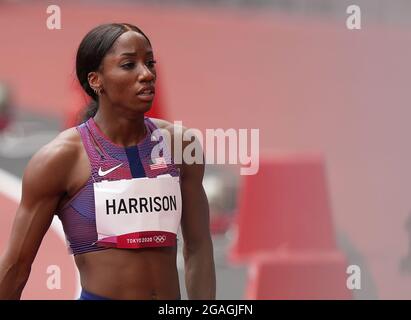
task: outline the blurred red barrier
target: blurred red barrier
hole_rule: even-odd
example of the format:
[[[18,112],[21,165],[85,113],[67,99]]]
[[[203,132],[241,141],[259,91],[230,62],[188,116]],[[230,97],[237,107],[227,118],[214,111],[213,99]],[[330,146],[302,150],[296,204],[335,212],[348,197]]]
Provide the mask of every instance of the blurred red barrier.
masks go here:
[[[235,214],[233,213],[227,214],[229,213],[212,212],[210,209],[210,231],[212,235],[214,235],[225,234],[232,224],[234,220]]]
[[[0,116],[0,132],[7,128],[8,124],[9,126],[10,120],[8,117],[4,117]]]
[[[231,257],[233,261],[244,260],[261,251],[272,251],[285,246],[291,250],[334,250],[336,247],[327,190],[324,166],[321,156],[313,155],[288,155],[276,157],[268,157],[260,159],[260,168],[257,175],[243,177],[243,184],[239,199],[239,213],[237,219],[237,239],[231,251]]]
[[[250,299],[254,300],[261,299],[352,299],[350,290],[346,286],[347,277],[346,270],[346,261],[343,255],[335,251],[334,253],[322,254],[317,252],[294,254],[286,253],[269,256],[254,260],[250,268],[249,275],[246,291],[246,299]]]
[[[276,157],[270,156],[261,159],[259,173],[253,176],[244,176],[242,189],[239,199],[239,213],[236,220],[237,236],[231,249],[230,257],[233,262],[246,261],[251,265],[252,275],[249,279],[246,296],[252,299],[295,299],[350,298],[346,284],[346,265],[344,257],[337,249],[327,188],[324,161],[320,155],[285,155]]]

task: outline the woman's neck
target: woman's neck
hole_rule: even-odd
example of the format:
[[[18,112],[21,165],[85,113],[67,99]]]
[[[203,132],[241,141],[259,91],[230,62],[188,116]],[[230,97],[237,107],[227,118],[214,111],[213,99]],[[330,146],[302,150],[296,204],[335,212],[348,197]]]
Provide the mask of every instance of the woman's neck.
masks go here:
[[[95,116],[94,117],[94,121],[103,133],[114,143],[126,147],[136,145],[142,140],[143,140],[147,133],[144,121],[144,113],[135,113],[131,116],[126,116],[117,114],[113,114],[100,107]]]

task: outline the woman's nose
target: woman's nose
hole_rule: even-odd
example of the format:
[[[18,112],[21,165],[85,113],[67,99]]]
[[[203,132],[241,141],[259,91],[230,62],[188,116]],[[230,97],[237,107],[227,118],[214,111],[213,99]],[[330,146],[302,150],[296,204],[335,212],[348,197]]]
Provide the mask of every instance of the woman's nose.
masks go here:
[[[151,81],[155,79],[155,74],[149,69],[147,65],[144,64],[143,63],[139,69],[139,81]]]

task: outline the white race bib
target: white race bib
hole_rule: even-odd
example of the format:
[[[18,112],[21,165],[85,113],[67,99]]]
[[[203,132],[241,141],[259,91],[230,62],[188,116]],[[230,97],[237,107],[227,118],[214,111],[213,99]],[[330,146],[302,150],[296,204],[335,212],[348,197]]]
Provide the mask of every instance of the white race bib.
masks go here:
[[[96,220],[98,239],[97,243],[101,245],[122,248],[134,248],[153,247],[174,246],[176,242],[176,236],[181,220],[182,204],[179,178],[168,175],[153,178],[138,178],[110,181],[97,182],[93,184],[94,188]]]

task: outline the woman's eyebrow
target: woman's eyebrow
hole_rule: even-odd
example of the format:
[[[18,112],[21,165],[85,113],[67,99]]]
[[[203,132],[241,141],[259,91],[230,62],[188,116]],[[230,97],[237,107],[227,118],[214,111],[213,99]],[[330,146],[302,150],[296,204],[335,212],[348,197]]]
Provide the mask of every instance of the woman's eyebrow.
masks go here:
[[[138,53],[134,51],[135,52],[124,52],[119,55],[121,56],[137,56],[138,54]],[[146,52],[146,55],[153,55],[153,52],[150,50]]]
[[[137,52],[123,52],[125,53],[121,53],[120,56],[136,56],[137,54]]]

